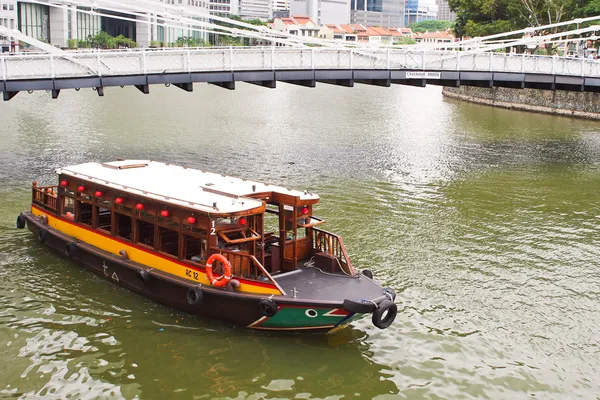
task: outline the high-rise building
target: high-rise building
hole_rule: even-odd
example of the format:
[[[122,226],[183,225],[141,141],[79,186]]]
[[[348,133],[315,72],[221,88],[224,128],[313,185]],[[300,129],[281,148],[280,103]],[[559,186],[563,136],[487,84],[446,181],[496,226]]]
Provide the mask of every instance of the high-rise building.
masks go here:
[[[259,19],[265,21],[271,19],[273,16],[273,11],[272,0],[239,0],[239,14],[242,19]]]
[[[313,21],[319,25],[328,24],[347,24],[350,20],[350,0],[290,0],[290,14],[295,16],[300,15],[308,16]]]
[[[0,7],[0,26],[2,26],[11,29],[15,29],[17,26],[17,0],[3,0]],[[11,50],[11,38],[2,36],[0,34],[0,53],[3,52]]]
[[[209,0],[155,0],[156,7],[149,5],[144,12],[140,12],[136,4],[131,1],[123,1],[121,5],[122,11],[118,12],[99,9],[94,10],[105,15],[89,14],[90,8],[74,6],[69,0],[37,0],[35,4],[25,1],[1,0],[2,8],[6,5],[8,12],[13,5],[17,23],[14,25],[23,33],[35,39],[42,40],[59,47],[68,47],[72,41],[83,40],[95,35],[102,30],[114,36],[122,35],[134,40],[142,47],[148,47],[154,42],[168,43],[173,42],[182,37],[188,37],[206,39],[206,34],[190,25],[181,25],[177,27],[169,27],[164,14],[165,7],[159,3],[178,5],[178,15],[189,18],[201,20],[202,17],[194,16],[194,10],[208,14],[209,10]],[[110,17],[113,16],[122,16],[132,19],[129,21]],[[0,9],[0,24],[4,17]],[[211,0],[216,1],[234,1],[237,5],[237,0]],[[132,15],[135,9],[137,15]]]
[[[436,20],[438,17],[438,5],[436,4],[436,0],[406,0],[405,13],[405,25],[407,26],[413,23],[429,20]]]
[[[351,24],[361,24],[367,26],[377,26],[387,28],[403,26],[404,20],[404,0],[351,0]]]
[[[438,7],[437,19],[440,20],[455,21],[456,19],[456,13],[452,11],[451,10],[447,0],[436,0]]]

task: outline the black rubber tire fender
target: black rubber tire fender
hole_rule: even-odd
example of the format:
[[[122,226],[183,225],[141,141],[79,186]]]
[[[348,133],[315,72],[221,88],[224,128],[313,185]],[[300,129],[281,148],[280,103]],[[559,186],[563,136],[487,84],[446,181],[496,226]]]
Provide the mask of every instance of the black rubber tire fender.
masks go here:
[[[26,223],[26,218],[21,214],[17,216],[16,222],[16,226],[18,229],[22,229],[25,227]]]
[[[77,248],[75,244],[76,243],[70,242],[65,245],[65,255],[66,253],[67,257],[72,258],[76,255],[77,249]]]
[[[385,329],[389,327],[394,321],[396,317],[397,313],[397,305],[389,300],[385,300],[379,303],[377,309],[373,313],[372,317],[372,321],[375,326],[380,329]]]
[[[203,292],[201,288],[199,287],[190,287],[187,292],[187,300],[190,305],[202,304],[203,298]]]
[[[362,274],[370,279],[373,279],[373,275],[372,271],[371,271],[368,269],[364,269],[363,271],[362,269]]]
[[[136,274],[141,283],[145,285],[150,281],[151,277],[148,271],[147,271],[143,269],[139,269]]]
[[[43,229],[42,229],[38,232],[37,236],[38,240],[40,243],[44,243],[46,240],[48,235],[47,230]]]
[[[361,302],[345,299],[343,303],[343,309],[349,312],[361,314],[372,313],[376,308],[375,304],[371,302]]]
[[[276,303],[273,299],[266,298],[262,299],[258,302],[258,303],[260,314],[266,317],[272,317],[277,313],[278,309],[278,307]]]

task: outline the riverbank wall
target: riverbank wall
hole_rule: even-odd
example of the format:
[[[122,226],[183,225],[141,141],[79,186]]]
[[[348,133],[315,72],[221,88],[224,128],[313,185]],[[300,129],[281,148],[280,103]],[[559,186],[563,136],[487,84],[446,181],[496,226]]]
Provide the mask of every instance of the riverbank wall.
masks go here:
[[[510,109],[589,119],[600,120],[600,94],[588,92],[577,92],[557,90],[553,91],[537,89],[517,89],[497,87],[491,88],[485,88],[462,86],[457,88],[444,87],[443,92],[444,96],[455,99],[492,106]]]

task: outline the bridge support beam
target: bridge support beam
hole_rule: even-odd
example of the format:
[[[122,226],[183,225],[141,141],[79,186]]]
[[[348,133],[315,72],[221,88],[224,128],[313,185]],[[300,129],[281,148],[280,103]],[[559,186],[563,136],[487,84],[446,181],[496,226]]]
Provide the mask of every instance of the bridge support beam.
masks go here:
[[[315,88],[316,86],[316,80],[312,79],[313,80],[278,80],[281,82],[311,88]]]
[[[346,87],[354,87],[354,80],[352,79],[343,79],[323,80],[319,79],[318,82],[328,84]]]
[[[263,87],[274,89],[276,88],[276,81],[274,80],[267,80],[265,81],[246,81],[246,83],[247,83]]]
[[[144,94],[149,94],[149,85],[147,84],[143,85],[135,85],[135,86],[138,90]]]
[[[60,89],[53,89],[51,93],[52,93],[52,99],[57,99],[60,93]]]
[[[427,83],[427,79],[392,79],[390,83],[418,87],[425,87]]]
[[[187,92],[193,92],[193,83],[189,82],[191,83],[174,83],[173,85]]]
[[[214,85],[230,90],[235,90],[235,81],[230,81],[228,82],[210,82],[208,83]]]
[[[104,87],[96,87],[95,90],[96,90],[99,97],[103,97],[104,95]]]
[[[354,82],[361,84],[371,85],[375,86],[384,87],[390,87],[391,85],[391,79],[365,79],[367,80],[359,79],[355,79]]]
[[[18,91],[4,91],[3,94],[3,99],[4,101],[8,101],[12,99],[14,97],[20,92]]]

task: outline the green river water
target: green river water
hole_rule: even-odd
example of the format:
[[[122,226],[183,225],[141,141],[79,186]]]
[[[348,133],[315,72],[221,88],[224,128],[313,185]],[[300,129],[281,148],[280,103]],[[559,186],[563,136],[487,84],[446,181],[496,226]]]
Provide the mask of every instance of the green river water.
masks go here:
[[[323,85],[310,89],[281,84],[275,91],[240,83],[235,91],[197,84],[194,94],[155,85],[146,97],[134,89],[109,88],[101,99],[91,90],[63,91],[54,102],[47,93],[21,94],[0,106],[0,398],[285,399],[600,399],[600,123],[497,109],[445,100],[439,88],[377,87],[359,86],[352,89]],[[355,266],[372,269],[377,279],[397,291],[398,317],[390,329],[378,330],[367,317],[335,335],[319,336],[266,334],[193,317],[151,301],[97,277],[40,245],[29,231],[15,229],[15,217],[31,205],[31,180],[58,167],[89,161],[113,160],[117,157],[146,158],[196,167],[319,193],[322,199],[315,212],[329,221],[326,228],[342,235]]]

